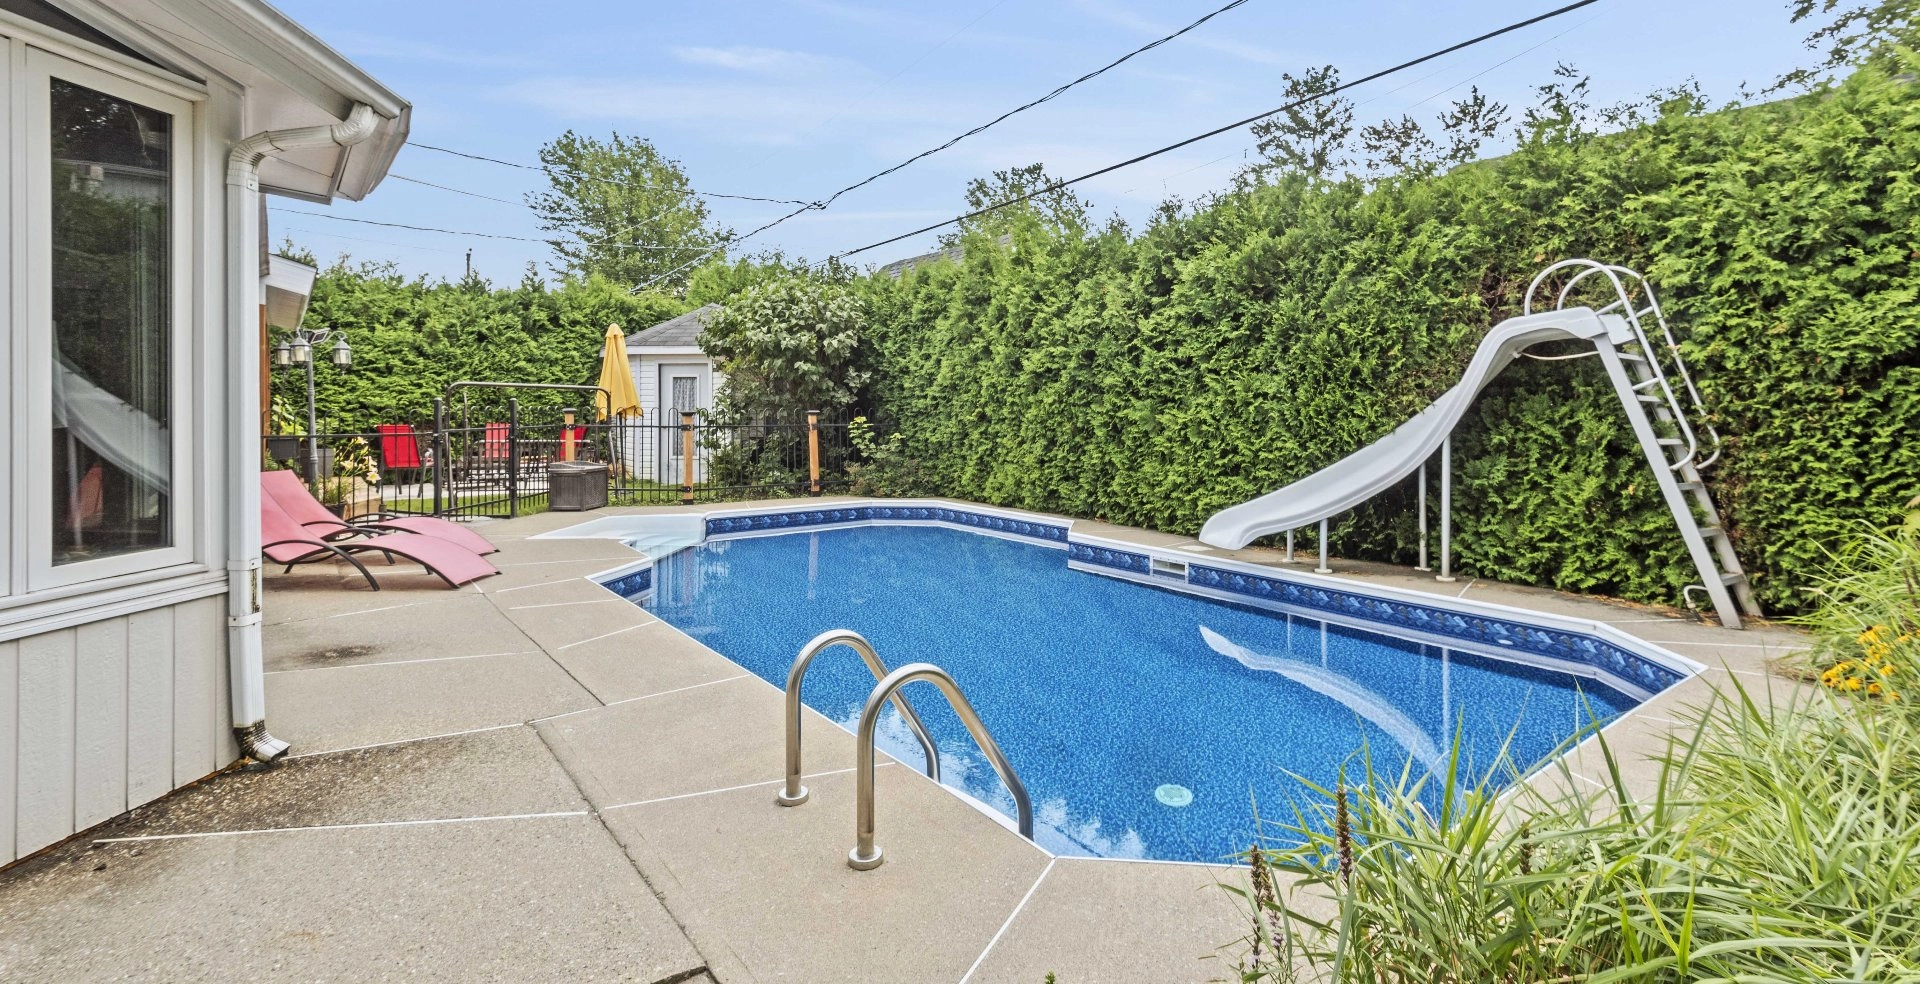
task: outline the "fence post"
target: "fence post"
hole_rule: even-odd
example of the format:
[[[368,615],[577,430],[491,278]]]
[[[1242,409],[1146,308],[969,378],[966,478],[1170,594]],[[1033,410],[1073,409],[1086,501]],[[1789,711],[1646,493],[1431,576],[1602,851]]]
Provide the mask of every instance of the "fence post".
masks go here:
[[[682,503],[691,504],[694,500],[695,465],[694,460],[694,412],[682,411],[680,428],[682,438],[683,476]]]
[[[575,414],[573,410],[569,409],[563,411],[563,424],[561,446],[561,461],[574,461],[575,454],[574,447],[574,432]]]
[[[509,518],[516,518],[519,494],[519,442],[520,422],[517,398],[511,397],[508,400],[508,414],[507,481],[507,486],[509,509]]]
[[[819,411],[810,409],[807,414],[810,492],[811,496],[819,496],[822,490],[820,472]]]
[[[446,407],[444,398],[436,397],[433,402],[433,434],[432,443],[434,459],[433,476],[433,516],[439,517],[443,516],[442,503],[442,491],[448,466],[449,443],[446,432]]]

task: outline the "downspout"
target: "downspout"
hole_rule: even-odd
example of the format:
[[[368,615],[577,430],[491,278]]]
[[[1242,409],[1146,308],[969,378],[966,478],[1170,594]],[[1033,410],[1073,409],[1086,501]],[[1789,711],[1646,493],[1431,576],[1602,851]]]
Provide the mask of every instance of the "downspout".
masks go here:
[[[228,646],[233,730],[242,755],[258,762],[271,762],[285,754],[289,746],[266,731],[261,601],[261,543],[258,465],[262,455],[259,416],[260,235],[258,166],[270,155],[289,150],[358,144],[374,134],[379,120],[371,106],[357,103],[345,121],[337,124],[261,132],[238,141],[231,150],[226,176],[228,312],[227,496]]]

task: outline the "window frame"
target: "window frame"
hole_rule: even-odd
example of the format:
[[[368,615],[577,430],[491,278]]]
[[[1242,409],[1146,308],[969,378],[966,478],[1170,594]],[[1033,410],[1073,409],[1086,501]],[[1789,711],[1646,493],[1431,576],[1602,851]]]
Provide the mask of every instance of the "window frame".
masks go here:
[[[10,458],[15,469],[13,507],[6,524],[15,537],[16,574],[25,575],[10,586],[17,595],[175,569],[196,560],[202,509],[198,485],[203,437],[197,434],[195,281],[202,264],[196,239],[196,177],[199,167],[198,116],[195,103],[170,91],[162,79],[151,85],[53,51],[14,41],[12,70],[14,123],[8,130],[15,211],[12,232],[16,340],[13,382],[24,382],[25,407],[16,409],[15,443]],[[51,80],[59,78],[172,116],[170,245],[169,430],[170,434],[169,545],[68,564],[53,564],[52,433],[51,194]]]

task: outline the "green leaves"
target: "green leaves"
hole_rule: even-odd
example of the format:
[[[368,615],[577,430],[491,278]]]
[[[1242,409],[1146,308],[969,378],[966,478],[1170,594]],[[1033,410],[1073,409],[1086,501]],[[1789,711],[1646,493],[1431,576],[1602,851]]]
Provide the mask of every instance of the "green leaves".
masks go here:
[[[1454,384],[1483,332],[1518,309],[1532,272],[1564,256],[1589,256],[1646,270],[1660,289],[1729,451],[1709,479],[1762,599],[1774,609],[1802,608],[1822,543],[1861,522],[1888,523],[1920,484],[1920,321],[1920,88],[1898,74],[1920,70],[1910,55],[1897,65],[1870,66],[1822,96],[1709,113],[1684,93],[1648,103],[1647,124],[1596,137],[1577,74],[1555,80],[1522,147],[1507,157],[1376,184],[1283,176],[1183,210],[1164,210],[1140,233],[1037,222],[1010,225],[1006,240],[969,236],[962,260],[857,283],[871,313],[875,418],[906,435],[906,452],[947,495],[1193,533],[1212,511],[1294,481],[1385,435]],[[1456,440],[1456,565],[1470,573],[1670,604],[1696,579],[1609,384],[1582,364],[1560,362],[1519,365],[1483,393]],[[1340,522],[1334,545],[1341,554],[1408,563],[1415,553],[1411,482]]]
[[[867,322],[863,300],[839,276],[789,272],[760,281],[736,296],[704,321],[699,343],[725,377],[716,402],[729,415],[742,420],[779,416],[789,419],[807,411],[844,411],[861,401],[871,380],[870,361],[862,345]]]

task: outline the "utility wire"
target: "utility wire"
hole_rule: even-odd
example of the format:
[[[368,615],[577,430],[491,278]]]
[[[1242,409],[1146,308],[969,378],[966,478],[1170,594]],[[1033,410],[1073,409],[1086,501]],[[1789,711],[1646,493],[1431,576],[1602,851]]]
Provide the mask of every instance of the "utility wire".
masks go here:
[[[389,172],[388,176],[397,180],[420,185],[484,200],[520,207],[524,207],[524,203],[474,192],[407,176],[396,173]]]
[[[1010,110],[937,146],[922,152],[838,191],[821,202],[819,207],[824,208],[843,195],[951,147],[1000,123],[1011,117],[1050,101],[1076,86],[1095,78],[1141,54],[1168,43],[1194,30],[1220,15],[1250,2],[1250,0],[1233,0],[1174,32],[1133,50],[1105,65],[1059,86],[1041,97]]]
[[[1069,90],[1101,75],[1143,53],[1168,43],[1196,29],[1219,15],[1250,2],[1250,0],[1231,1],[1171,33],[1132,50],[1101,67],[1057,87],[1043,96],[1025,103],[936,146],[847,186],[816,202],[800,203],[801,207],[733,239],[728,245],[734,245],[781,224],[807,211],[825,209],[842,196],[921,160],[945,150],[1014,116],[1052,100]],[[636,293],[672,276],[718,252],[718,248],[636,286],[629,290]]]
[[[1218,135],[1229,132],[1278,114],[1397,73],[1433,60],[1594,4],[1601,0],[1577,0],[1572,3],[1469,39],[1288,103],[1271,110],[1228,124],[1075,177],[1055,182],[1043,188],[946,220],[833,255],[830,259],[841,259],[993,212],[1124,168]]]
[[[559,166],[533,165],[490,157],[408,140],[408,145],[427,150],[519,169],[544,172],[557,171],[573,175],[590,181],[632,188],[632,183],[594,176],[578,170]],[[690,193],[706,198],[728,199],[779,204],[806,205],[811,203],[794,200],[694,191]]]
[[[865,90],[862,94],[850,103],[854,106],[859,106],[894,82],[911,69],[923,63],[926,58],[969,29],[1008,1],[996,0],[973,18],[915,57],[907,61],[889,77]],[[824,127],[828,123],[839,119],[851,110],[844,109],[836,111],[795,136],[795,141],[810,135]],[[777,151],[771,150],[742,170],[751,173],[772,157]]]
[[[382,221],[304,210],[272,206],[273,211],[340,221],[415,231],[446,234],[450,235],[551,244],[553,239],[448,229]],[[612,244],[613,248],[627,249],[676,250],[698,248],[698,245],[657,245],[628,243],[624,244]]]

